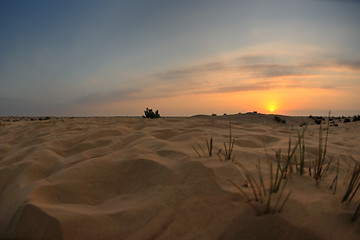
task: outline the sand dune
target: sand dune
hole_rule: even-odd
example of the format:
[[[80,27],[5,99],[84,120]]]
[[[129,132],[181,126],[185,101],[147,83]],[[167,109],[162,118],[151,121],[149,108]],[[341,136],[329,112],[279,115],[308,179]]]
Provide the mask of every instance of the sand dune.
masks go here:
[[[230,119],[235,143],[235,161],[244,165],[253,176],[257,177],[256,162],[260,159],[266,185],[269,177],[267,152],[272,158],[276,150],[281,149],[286,152],[290,135],[295,143],[299,125],[304,122],[312,124],[314,120],[304,117],[284,117],[286,124],[275,122],[274,116],[257,114],[239,114],[234,116],[148,119],[136,118],[62,118],[36,121],[1,122],[0,131],[0,239],[360,239],[360,220],[351,224],[350,220],[356,206],[340,203],[346,187],[343,182],[350,166],[360,159],[360,126],[358,122],[340,123],[338,127],[330,127],[327,158],[340,159],[340,173],[337,193],[333,195],[329,188],[336,171],[336,164],[332,164],[327,175],[318,187],[309,175],[301,176],[294,173],[287,184],[287,189],[293,193],[281,213],[257,216],[255,211],[246,203],[243,196],[227,179],[240,184],[244,181],[236,166],[230,161],[221,161],[215,154],[211,157],[198,157],[192,146],[196,141],[205,148],[205,139],[213,136],[215,152],[223,147],[223,142],[228,140]],[[305,135],[307,161],[313,160],[317,150],[319,125],[308,125]],[[243,190],[250,193],[250,187]]]

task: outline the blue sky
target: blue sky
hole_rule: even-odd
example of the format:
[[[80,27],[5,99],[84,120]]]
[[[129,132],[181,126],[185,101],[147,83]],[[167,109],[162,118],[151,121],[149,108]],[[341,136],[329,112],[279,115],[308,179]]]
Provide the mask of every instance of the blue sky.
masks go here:
[[[338,114],[360,114],[358,95],[360,88],[360,32],[358,24],[360,20],[360,1],[321,0],[229,1],[196,0],[190,1],[135,1],[40,1],[2,0],[0,6],[0,115],[140,115],[146,107],[156,108],[164,115],[191,115],[199,113],[225,112],[232,113],[256,110],[266,112],[272,104],[279,113],[295,115],[302,114],[326,114],[329,109]]]

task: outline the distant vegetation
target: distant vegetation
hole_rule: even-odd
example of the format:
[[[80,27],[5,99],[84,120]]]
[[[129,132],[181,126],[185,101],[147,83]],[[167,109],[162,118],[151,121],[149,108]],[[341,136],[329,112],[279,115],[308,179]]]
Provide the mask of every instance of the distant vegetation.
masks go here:
[[[286,120],[284,119],[282,119],[278,116],[274,116],[275,121],[285,124],[286,124]]]
[[[152,109],[146,108],[146,110],[144,112],[145,115],[143,115],[143,118],[159,118],[161,117],[157,109],[154,113]]]

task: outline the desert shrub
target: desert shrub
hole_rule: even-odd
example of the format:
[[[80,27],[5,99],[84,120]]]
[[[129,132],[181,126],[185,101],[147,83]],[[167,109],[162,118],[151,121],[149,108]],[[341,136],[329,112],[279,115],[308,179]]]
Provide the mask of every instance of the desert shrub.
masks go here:
[[[316,118],[315,120],[315,124],[320,125],[322,123],[322,119],[320,118]]]
[[[302,122],[300,125],[300,127],[303,127],[309,125],[305,122]]]
[[[146,108],[145,112],[144,110],[145,116],[143,114],[143,118],[159,118],[161,117],[157,109],[154,113],[152,109]]]
[[[278,116],[276,116],[274,117],[275,121],[280,122],[281,122],[281,118]]]
[[[284,119],[282,119],[278,116],[274,116],[274,120],[278,122],[282,122],[280,123],[286,124],[286,120]]]
[[[345,118],[344,121],[344,123],[346,123],[350,122],[350,118]]]

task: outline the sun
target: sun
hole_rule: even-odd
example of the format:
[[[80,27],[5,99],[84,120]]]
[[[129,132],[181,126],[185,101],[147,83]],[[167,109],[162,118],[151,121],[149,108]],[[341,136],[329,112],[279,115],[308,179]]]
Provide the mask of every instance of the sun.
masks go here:
[[[276,105],[275,107],[273,103],[272,105],[268,106],[268,111],[272,113],[273,113],[277,110]]]
[[[269,113],[273,113],[277,111],[278,109],[278,104],[276,102],[272,101],[273,102],[268,102],[266,106],[266,111]]]

